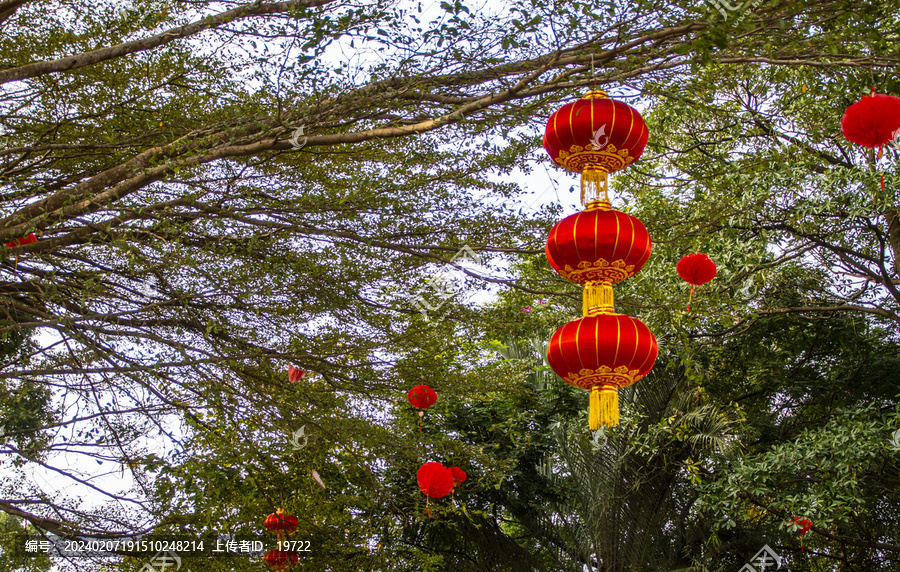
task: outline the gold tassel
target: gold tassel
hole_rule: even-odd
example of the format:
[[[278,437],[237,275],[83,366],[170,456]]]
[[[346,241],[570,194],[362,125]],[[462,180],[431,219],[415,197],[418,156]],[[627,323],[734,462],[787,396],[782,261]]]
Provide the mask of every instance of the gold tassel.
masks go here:
[[[591,431],[597,430],[601,425],[606,427],[619,425],[618,396],[617,388],[613,387],[608,387],[594,386],[591,391],[590,402],[589,427]]]
[[[600,391],[600,411],[601,409],[600,420],[601,424],[605,426],[614,426],[619,424],[619,404],[617,388],[605,388]]]
[[[589,427],[592,432],[598,429],[600,425],[600,394],[599,387],[596,386],[591,389],[590,396],[589,423]]]
[[[613,290],[609,282],[587,282],[584,287],[583,296],[583,316],[585,317],[603,314],[610,314],[614,313],[614,307]]]
[[[608,197],[608,172],[603,168],[596,165],[586,165],[581,174],[581,203],[589,210],[599,209],[604,210],[611,210],[611,204]]]

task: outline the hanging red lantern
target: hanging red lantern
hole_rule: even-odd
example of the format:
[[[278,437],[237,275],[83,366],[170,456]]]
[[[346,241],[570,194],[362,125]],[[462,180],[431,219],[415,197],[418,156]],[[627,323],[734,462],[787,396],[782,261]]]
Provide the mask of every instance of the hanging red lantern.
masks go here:
[[[637,218],[605,206],[595,206],[584,211],[568,216],[555,225],[550,232],[545,248],[545,253],[550,264],[562,277],[579,284],[608,282],[614,284],[633,276],[641,269],[649,258],[652,250],[652,243],[647,229]]]
[[[417,482],[422,493],[431,498],[441,498],[450,494],[454,486],[454,477],[452,472],[440,463],[436,462],[427,462],[421,466],[417,473]]]
[[[25,237],[18,238],[10,242],[5,243],[6,246],[11,248],[25,245],[37,242],[37,239],[34,233],[32,233]]]
[[[286,572],[296,565],[299,561],[299,556],[296,552],[292,551],[273,550],[266,553],[263,557],[263,562],[265,566],[276,572]]]
[[[563,106],[548,119],[543,140],[544,147],[556,164],[570,171],[581,173],[582,204],[586,206],[591,202],[601,200],[606,196],[607,174],[623,169],[638,159],[643,152],[648,140],[649,130],[640,114],[626,103],[609,98],[603,91],[596,90],[587,93],[583,98]]]
[[[658,353],[657,341],[645,324],[639,320],[612,312],[610,295],[609,307],[592,310],[595,314],[570,322],[559,329],[552,336],[548,347],[547,360],[552,369],[567,383],[591,391],[589,424],[592,431],[602,426],[617,425],[619,421],[618,408],[618,389],[633,384],[647,375],[652,368]]]
[[[881,146],[896,138],[900,135],[900,98],[884,94],[876,94],[873,87],[872,94],[851,105],[846,111],[841,121],[841,128],[845,137],[852,142],[870,148]]]
[[[641,270],[653,250],[649,234],[641,222],[627,214],[612,210],[608,197],[608,174],[627,167],[642,155],[650,134],[640,114],[627,104],[609,99],[604,92],[590,92],[585,97],[560,109],[548,120],[543,145],[555,162],[568,170],[581,173],[581,198],[586,210],[561,221],[551,231],[545,250],[549,262],[561,276],[584,286],[583,318],[566,324],[552,335],[547,356],[551,368],[567,383],[590,390],[590,429],[618,424],[618,388],[630,385],[647,375],[656,360],[658,349],[655,337],[640,320],[614,313],[612,284],[625,280]]]
[[[799,532],[801,536],[801,551],[803,551],[803,536],[811,529],[812,525],[811,521],[805,518],[795,517],[790,521],[799,527]]]
[[[279,536],[292,534],[296,531],[299,525],[298,519],[295,515],[286,514],[283,508],[278,508],[276,512],[267,516],[264,522],[265,528],[270,532]]]
[[[449,471],[450,471],[454,481],[454,488],[460,485],[466,481],[467,477],[466,473],[462,469],[458,467],[449,467]]]
[[[408,393],[408,402],[414,407],[421,410],[426,409],[433,405],[436,401],[437,397],[435,390],[426,385],[422,384],[411,389]]]
[[[717,266],[706,254],[697,253],[684,256],[677,264],[676,271],[683,280],[693,285],[702,285],[712,280],[717,275]]]
[[[288,378],[291,383],[297,383],[305,376],[307,372],[294,367],[295,366],[289,366],[288,373]]]
[[[691,285],[687,309],[689,313],[693,293],[695,286],[702,285],[710,281],[716,276],[717,270],[716,264],[705,254],[696,253],[687,255],[680,259],[676,266],[676,270],[680,277]]]

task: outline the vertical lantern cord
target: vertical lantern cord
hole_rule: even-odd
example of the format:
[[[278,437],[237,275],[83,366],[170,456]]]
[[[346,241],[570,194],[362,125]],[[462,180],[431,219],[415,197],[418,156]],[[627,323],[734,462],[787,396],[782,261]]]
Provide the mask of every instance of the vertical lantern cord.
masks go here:
[[[606,427],[619,425],[619,405],[617,388],[613,387],[608,387],[594,386],[591,391],[590,399],[589,426],[591,431],[597,430],[601,425]]]
[[[692,284],[689,294],[689,299],[688,301],[686,313],[690,312],[692,297],[694,290],[695,286],[693,285]]]

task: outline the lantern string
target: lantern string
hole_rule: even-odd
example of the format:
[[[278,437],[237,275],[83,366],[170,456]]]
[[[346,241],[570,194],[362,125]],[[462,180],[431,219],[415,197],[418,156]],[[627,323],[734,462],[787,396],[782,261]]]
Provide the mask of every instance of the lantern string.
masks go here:
[[[594,64],[594,55],[592,52],[591,57],[591,62],[592,84],[594,89],[596,89],[596,78]]]
[[[693,295],[695,286],[691,285],[687,307],[686,313],[689,313],[690,311],[691,306],[692,296]]]

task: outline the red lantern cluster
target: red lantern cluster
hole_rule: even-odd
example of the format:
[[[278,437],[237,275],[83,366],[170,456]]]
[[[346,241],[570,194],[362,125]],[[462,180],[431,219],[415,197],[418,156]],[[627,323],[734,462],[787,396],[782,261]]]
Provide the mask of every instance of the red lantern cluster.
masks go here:
[[[286,572],[295,566],[299,561],[299,556],[295,551],[273,550],[267,552],[263,557],[263,562],[266,567],[276,572]]]
[[[298,519],[295,515],[286,514],[283,508],[279,508],[276,512],[267,516],[264,522],[264,526],[266,530],[276,535],[278,539],[280,548],[281,543],[285,542],[287,535],[294,533],[298,529],[299,523]],[[263,557],[263,562],[267,567],[276,572],[286,572],[299,562],[299,555],[292,551],[279,550],[268,551]]]
[[[467,477],[464,471],[458,467],[446,467],[440,463],[436,462],[426,462],[420,468],[417,473],[417,481],[421,492],[428,497],[437,499],[445,497],[453,491],[455,487],[463,483]]]
[[[631,277],[641,270],[651,254],[652,244],[648,231],[637,218],[612,209],[608,197],[607,175],[630,165],[640,157],[648,140],[649,132],[640,114],[625,103],[610,99],[603,92],[591,91],[583,98],[562,108],[551,116],[545,131],[544,145],[554,162],[566,169],[581,173],[581,199],[585,210],[561,220],[551,231],[545,249],[549,264],[564,278],[584,286],[583,317],[567,324],[554,333],[549,344],[547,359],[552,369],[566,382],[590,391],[590,429],[618,424],[618,389],[632,384],[647,375],[656,360],[658,349],[655,337],[640,320],[614,313],[612,285]]]

